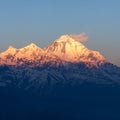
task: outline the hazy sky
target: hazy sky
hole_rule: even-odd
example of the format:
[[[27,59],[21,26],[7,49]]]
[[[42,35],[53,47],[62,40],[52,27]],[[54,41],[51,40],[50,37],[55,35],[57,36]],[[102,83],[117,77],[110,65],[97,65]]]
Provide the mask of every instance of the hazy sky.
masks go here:
[[[55,39],[64,34],[75,34],[84,32],[88,35],[89,39],[88,41],[83,43],[84,44],[89,48],[91,49],[100,51],[105,57],[114,63],[120,65],[120,0],[0,0],[0,50],[1,52],[6,49],[9,45],[12,45],[19,48],[31,43],[32,42],[43,48],[55,40]]]

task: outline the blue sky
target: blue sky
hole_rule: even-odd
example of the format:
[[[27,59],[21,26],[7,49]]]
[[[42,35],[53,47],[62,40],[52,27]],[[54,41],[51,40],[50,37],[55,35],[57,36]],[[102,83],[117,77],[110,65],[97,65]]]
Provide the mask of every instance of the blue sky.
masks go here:
[[[19,48],[31,43],[32,42],[43,48],[55,40],[55,39],[64,34],[79,33],[83,32],[87,33],[89,39],[88,41],[84,43],[87,47],[91,49],[100,51],[104,56],[112,62],[118,65],[120,65],[120,13],[120,1],[118,0],[0,0],[0,50],[1,52],[6,49],[9,45],[12,45]]]

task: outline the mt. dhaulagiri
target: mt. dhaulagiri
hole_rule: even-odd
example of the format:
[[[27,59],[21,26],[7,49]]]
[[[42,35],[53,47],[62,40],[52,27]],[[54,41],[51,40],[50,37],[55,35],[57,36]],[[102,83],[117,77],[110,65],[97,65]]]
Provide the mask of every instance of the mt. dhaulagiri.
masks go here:
[[[104,58],[99,52],[88,49],[84,45],[72,38],[68,35],[63,35],[48,46],[43,49],[32,43],[25,47],[18,49],[12,46],[11,46],[5,51],[0,54],[0,120],[7,120],[12,119],[33,120],[37,119],[44,120],[79,120],[81,119],[88,120],[92,119],[93,120],[105,119],[114,120],[118,117],[120,120],[120,114],[119,110],[120,106],[120,68],[114,65]]]
[[[120,84],[120,68],[108,62],[99,52],[95,51],[93,51],[85,47],[84,45],[72,38],[68,35],[63,35],[47,47],[43,49],[39,48],[37,45],[33,44],[33,43],[23,48],[18,49],[11,46],[4,52],[3,51],[0,55],[0,86],[13,86],[19,88],[26,89],[24,90],[40,91],[37,93],[40,93],[45,90],[45,91],[49,92],[59,85],[60,86],[78,86],[84,83],[106,84],[113,85]]]
[[[72,62],[81,63],[79,62],[89,63],[93,65],[93,66],[99,64],[105,63],[106,61],[106,60],[99,52],[90,50],[84,46],[84,45],[70,37],[69,35],[64,35],[62,36],[53,43],[46,48],[44,50],[49,53],[52,53],[59,57],[63,60],[67,62]]]
[[[39,64],[44,63],[44,60],[42,59],[42,63],[41,61],[41,58],[46,58],[44,57],[48,58],[47,57],[52,59],[52,57],[56,58],[58,61],[58,58],[64,62],[79,63],[81,62],[95,66],[100,65],[108,61],[106,61],[106,60],[99,52],[90,50],[87,48],[85,46],[68,35],[64,35],[59,38],[60,39],[55,40],[52,44],[45,48],[43,50],[36,45],[32,43],[29,45],[23,48],[18,49],[11,46],[4,52],[0,54],[0,64],[16,65],[20,65],[25,63],[23,62],[38,62],[39,60]],[[49,59],[48,60],[49,62]]]

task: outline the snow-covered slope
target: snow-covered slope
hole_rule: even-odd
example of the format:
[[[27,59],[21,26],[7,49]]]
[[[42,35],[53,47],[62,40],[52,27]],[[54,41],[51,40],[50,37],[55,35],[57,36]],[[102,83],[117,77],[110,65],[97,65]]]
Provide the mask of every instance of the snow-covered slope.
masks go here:
[[[32,43],[31,44],[23,48],[19,49],[19,52],[17,53],[15,57],[19,58],[23,58],[29,60],[34,60],[39,59],[39,57],[43,52],[43,50],[36,45]]]
[[[91,66],[97,66],[102,64],[108,61],[106,61],[106,60],[99,52],[90,50],[84,46],[84,45],[70,37],[69,35],[63,35],[58,39],[56,40],[50,45],[43,50],[34,44],[32,43],[29,45],[23,48],[18,49],[11,46],[4,52],[0,54],[0,64],[16,65],[20,65],[26,63],[26,62],[30,63],[33,62],[38,64],[36,65],[43,63],[41,64],[48,62],[56,62],[56,64],[60,61],[65,62],[78,63],[83,62],[81,63],[86,63],[86,65]]]
[[[99,52],[90,50],[84,46],[84,45],[70,37],[69,35],[64,35],[62,36],[58,39],[55,41],[50,45],[46,48],[45,49],[44,48],[45,52],[49,53],[47,52],[51,53],[55,54],[55,55],[60,57],[61,59],[66,61],[69,62],[75,62],[79,63],[80,62],[89,63],[94,65],[101,64],[106,62],[106,60]]]
[[[32,43],[31,44],[25,47],[18,49],[11,46],[4,52],[0,54],[0,64],[15,65],[17,65],[24,64],[24,62],[37,62],[37,60],[39,60],[41,55],[43,54],[43,50],[36,45]]]

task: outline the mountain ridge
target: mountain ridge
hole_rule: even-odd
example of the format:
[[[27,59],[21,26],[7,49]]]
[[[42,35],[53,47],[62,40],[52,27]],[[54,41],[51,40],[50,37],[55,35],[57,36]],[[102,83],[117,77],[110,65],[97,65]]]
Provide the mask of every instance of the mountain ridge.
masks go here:
[[[1,86],[5,85],[9,85],[16,84],[13,86],[16,86],[20,88],[29,89],[39,90],[44,89],[51,89],[57,85],[63,86],[66,85],[71,86],[78,85],[83,83],[87,83],[106,84],[114,85],[115,84],[120,84],[120,68],[112,64],[105,59],[99,52],[90,50],[80,43],[76,41],[67,35],[68,36],[64,35],[59,38],[43,50],[34,44],[33,43],[23,48],[18,49],[11,47],[9,47],[8,51],[4,52],[0,54],[0,84]],[[65,48],[65,51],[60,51]],[[10,52],[13,51],[12,53]]]
[[[0,54],[0,114],[4,120],[14,119],[27,119],[31,120],[31,118],[36,119],[54,120],[58,119],[62,120],[78,120],[83,119],[88,120],[93,118],[96,118],[92,120],[100,119],[102,118],[103,120],[107,118],[110,120],[117,119],[116,115],[120,117],[119,109],[120,107],[120,96],[119,98],[120,90],[120,68],[107,61],[101,54],[95,51],[90,50],[80,43],[79,43],[72,39],[67,36],[62,36],[62,39],[59,38],[46,48],[43,50],[34,44],[33,43],[23,48],[18,49],[13,47],[9,47],[7,51]],[[75,58],[73,57],[77,57],[77,62]],[[83,47],[79,48],[79,45]],[[61,51],[63,48],[65,51]],[[65,119],[67,115],[68,119]],[[68,39],[64,39],[67,37]],[[57,43],[57,45],[53,45]]]
[[[81,62],[88,63],[94,66],[97,66],[102,64],[108,61],[97,51],[94,51],[90,50],[87,48],[81,43],[72,38],[68,35],[63,35],[45,48],[43,49],[39,47],[33,43],[30,44],[22,48],[18,49],[11,46],[5,51],[0,54],[0,64],[11,64],[18,65],[20,60],[21,60],[20,64],[24,64],[24,60],[26,62],[36,62],[40,64],[42,59],[40,58],[46,57],[48,54],[48,57],[52,59],[52,56],[54,59],[56,55],[56,61],[59,57],[59,59],[65,62],[70,62],[77,63]],[[47,60],[48,62],[50,61],[48,60]],[[44,62],[43,60],[42,62]]]

